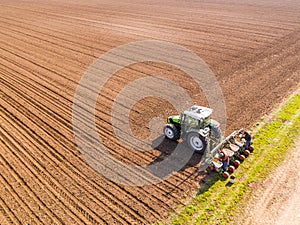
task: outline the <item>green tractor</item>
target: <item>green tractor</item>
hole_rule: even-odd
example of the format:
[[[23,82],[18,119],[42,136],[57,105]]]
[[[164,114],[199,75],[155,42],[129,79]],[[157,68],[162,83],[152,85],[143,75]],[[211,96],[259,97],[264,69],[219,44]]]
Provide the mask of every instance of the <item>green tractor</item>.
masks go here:
[[[195,105],[184,111],[181,115],[173,116],[168,117],[167,122],[163,129],[164,135],[169,139],[174,141],[180,139],[187,141],[188,145],[195,151],[202,154],[204,153],[207,147],[208,143],[214,143],[214,145],[218,144],[221,140],[222,136],[219,123],[211,118],[211,115],[213,111],[212,109],[205,107]]]

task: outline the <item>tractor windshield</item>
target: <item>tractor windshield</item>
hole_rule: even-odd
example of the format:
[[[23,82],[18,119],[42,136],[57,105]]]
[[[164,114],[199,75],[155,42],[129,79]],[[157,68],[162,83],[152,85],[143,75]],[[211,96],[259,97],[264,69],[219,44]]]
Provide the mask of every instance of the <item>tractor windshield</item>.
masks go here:
[[[182,125],[186,128],[184,129],[188,130],[192,128],[199,128],[200,125],[199,120],[196,119],[192,117],[187,115],[183,115],[182,118]]]
[[[188,131],[192,129],[201,129],[206,127],[210,125],[211,121],[211,120],[210,116],[207,117],[203,119],[198,119],[185,114],[184,114],[182,115],[181,116],[181,125],[183,130],[187,132]]]
[[[206,127],[210,125],[211,121],[210,115],[209,117],[204,118],[202,122],[201,127]]]

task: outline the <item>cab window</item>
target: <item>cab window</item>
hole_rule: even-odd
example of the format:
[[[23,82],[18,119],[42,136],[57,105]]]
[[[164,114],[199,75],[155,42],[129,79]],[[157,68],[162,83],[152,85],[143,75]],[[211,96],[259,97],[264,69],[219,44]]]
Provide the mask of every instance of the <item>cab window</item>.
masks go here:
[[[184,125],[185,123],[187,127],[192,128],[192,127],[195,128],[199,127],[199,120],[196,119],[187,115],[186,115],[183,117],[184,121]]]
[[[210,122],[211,124],[211,120],[210,116],[205,118],[204,117],[202,124],[203,122],[203,127],[205,127],[209,126]]]

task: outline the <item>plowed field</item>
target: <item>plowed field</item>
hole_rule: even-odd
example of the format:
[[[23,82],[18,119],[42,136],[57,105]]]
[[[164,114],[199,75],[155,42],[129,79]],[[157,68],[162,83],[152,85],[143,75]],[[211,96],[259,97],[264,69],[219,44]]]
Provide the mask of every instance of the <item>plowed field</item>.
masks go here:
[[[0,224],[147,224],[163,219],[189,196],[191,190],[195,190],[199,181],[195,173],[200,156],[196,154],[185,168],[168,179],[156,185],[141,187],[131,187],[113,183],[96,172],[86,163],[75,143],[72,125],[72,104],[76,88],[82,76],[92,62],[110,49],[133,41],[153,39],[176,43],[190,49],[204,59],[216,75],[224,94],[227,110],[227,133],[242,127],[249,127],[289,93],[294,90],[300,81],[300,2],[296,0],[283,1],[271,0],[238,1],[232,0],[179,1],[173,0],[159,1],[155,0],[145,1],[134,0],[130,1],[88,0],[84,1],[0,0],[0,192]],[[118,159],[129,164],[143,165],[162,158],[177,144],[167,141],[157,149],[146,153],[130,151],[115,140],[110,119],[110,109],[119,91],[130,82],[141,77],[158,75],[177,82],[200,104],[206,104],[203,95],[181,71],[169,66],[150,62],[135,64],[121,70],[107,82],[97,104],[97,126],[99,135],[114,156]],[[175,110],[164,102],[149,98],[137,103],[130,119],[135,134],[140,137],[147,137],[148,127],[147,120],[155,116],[166,117]]]

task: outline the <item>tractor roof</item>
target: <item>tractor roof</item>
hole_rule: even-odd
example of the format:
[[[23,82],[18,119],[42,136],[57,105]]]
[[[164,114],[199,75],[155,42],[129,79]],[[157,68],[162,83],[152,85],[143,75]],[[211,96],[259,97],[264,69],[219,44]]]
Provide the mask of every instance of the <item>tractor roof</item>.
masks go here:
[[[200,120],[206,118],[212,114],[213,110],[209,108],[201,106],[195,105],[190,108],[184,111],[184,114],[188,115],[196,119]]]

